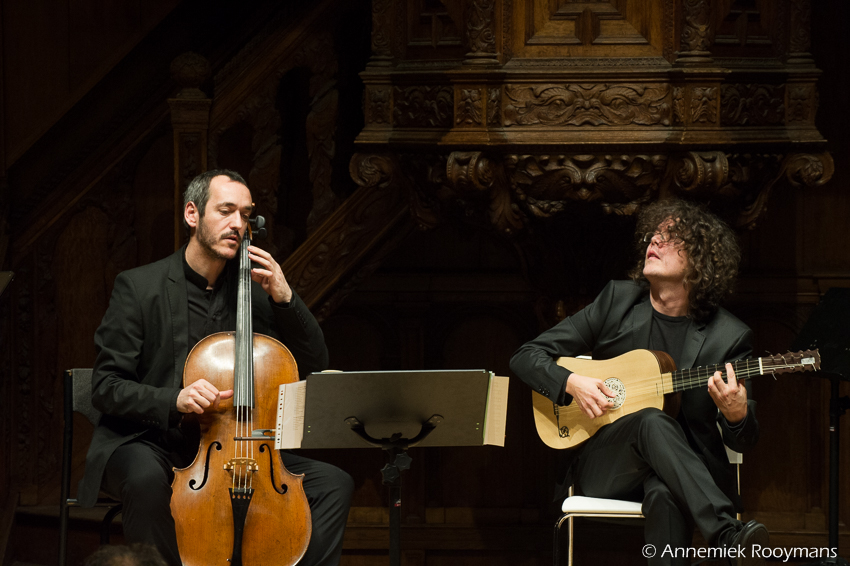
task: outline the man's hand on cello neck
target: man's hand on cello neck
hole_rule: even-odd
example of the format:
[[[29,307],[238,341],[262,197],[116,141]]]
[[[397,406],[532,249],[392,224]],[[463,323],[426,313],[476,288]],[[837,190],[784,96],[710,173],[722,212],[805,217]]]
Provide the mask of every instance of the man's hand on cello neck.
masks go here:
[[[248,246],[249,258],[260,266],[252,269],[251,274],[252,280],[260,284],[265,291],[271,296],[275,303],[289,303],[292,298],[292,291],[284,275],[280,266],[268,252],[256,246]]]

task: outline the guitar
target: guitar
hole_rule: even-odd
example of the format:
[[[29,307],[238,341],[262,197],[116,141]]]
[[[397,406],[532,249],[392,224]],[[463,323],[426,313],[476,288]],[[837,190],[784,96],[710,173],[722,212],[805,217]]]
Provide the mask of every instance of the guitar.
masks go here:
[[[533,410],[537,432],[545,444],[554,449],[574,448],[593,436],[600,428],[622,417],[646,408],[664,408],[669,409],[671,404],[678,406],[678,393],[688,389],[707,386],[708,379],[718,370],[725,376],[724,364],[719,364],[677,371],[671,357],[662,351],[636,350],[608,360],[594,360],[564,357],[557,359],[557,364],[573,372],[603,380],[606,386],[616,393],[613,406],[601,416],[591,420],[575,403],[561,407],[537,392],[532,393]],[[731,362],[737,379],[743,379],[757,375],[819,370],[821,363],[819,352],[815,349],[754,359],[747,359]]]

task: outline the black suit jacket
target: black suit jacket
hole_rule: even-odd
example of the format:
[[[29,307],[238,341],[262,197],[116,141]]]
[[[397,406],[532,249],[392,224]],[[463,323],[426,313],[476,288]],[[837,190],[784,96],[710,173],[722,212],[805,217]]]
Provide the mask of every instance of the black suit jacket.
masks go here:
[[[188,335],[188,299],[183,264],[184,247],[163,260],[121,273],[116,279],[109,306],[95,335],[97,356],[92,375],[92,403],[103,415],[96,429],[87,455],[85,474],[78,487],[78,499],[83,506],[93,506],[99,492],[104,469],[109,458],[116,448],[152,429],[166,431],[177,426],[181,417],[176,407],[176,400],[181,389],[184,365],[189,352]],[[252,295],[254,332],[269,335],[283,342],[295,357],[301,377],[311,372],[327,369],[328,353],[320,327],[302,300],[295,293],[288,307],[275,306],[259,285],[252,282]],[[225,328],[235,329],[236,298],[235,285],[231,285],[225,312]]]
[[[555,363],[555,358],[592,353],[593,359],[609,359],[635,349],[649,349],[652,310],[647,287],[628,281],[612,281],[606,286],[593,303],[521,347],[511,359],[511,368],[514,373],[538,392],[557,402],[566,384],[568,371]],[[706,388],[700,387],[683,392],[680,420],[691,445],[706,464],[716,483],[740,509],[740,499],[737,494],[735,477],[723,444],[740,453],[753,446],[759,438],[759,428],[755,413],[756,403],[752,397],[752,384],[747,379],[748,415],[742,422],[732,427],[721,415]],[[750,355],[752,332],[746,325],[724,309],[720,309],[709,321],[702,323],[690,322],[678,369],[685,369],[741,359]],[[718,431],[716,423],[720,423],[722,434]],[[567,485],[557,491],[560,496]],[[572,402],[568,395],[565,403]]]

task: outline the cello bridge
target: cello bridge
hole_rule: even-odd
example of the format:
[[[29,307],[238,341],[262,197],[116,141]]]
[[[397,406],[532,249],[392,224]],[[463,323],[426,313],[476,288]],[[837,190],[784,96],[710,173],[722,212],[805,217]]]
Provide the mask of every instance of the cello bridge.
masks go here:
[[[239,467],[244,467],[248,471],[254,472],[260,470],[257,461],[252,458],[238,457],[236,458],[231,458],[228,462],[224,464],[224,470],[233,470]]]

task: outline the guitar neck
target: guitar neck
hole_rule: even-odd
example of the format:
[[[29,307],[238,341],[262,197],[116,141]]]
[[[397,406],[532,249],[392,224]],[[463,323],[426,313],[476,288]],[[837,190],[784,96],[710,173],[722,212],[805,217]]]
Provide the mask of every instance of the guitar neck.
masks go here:
[[[706,386],[709,378],[718,370],[726,378],[725,364],[716,364],[702,367],[672,371],[670,380],[664,380],[665,388],[665,393],[673,393]],[[756,359],[747,359],[730,362],[737,378],[742,379],[764,374],[766,370],[761,357]]]
[[[751,359],[745,359],[731,362],[737,379],[745,379],[756,375],[784,373],[798,371],[815,371],[820,369],[820,357],[817,349]],[[726,372],[724,363],[689,369],[675,371],[664,375],[662,380],[664,393],[673,393],[707,385],[708,379],[719,370],[725,379]]]

